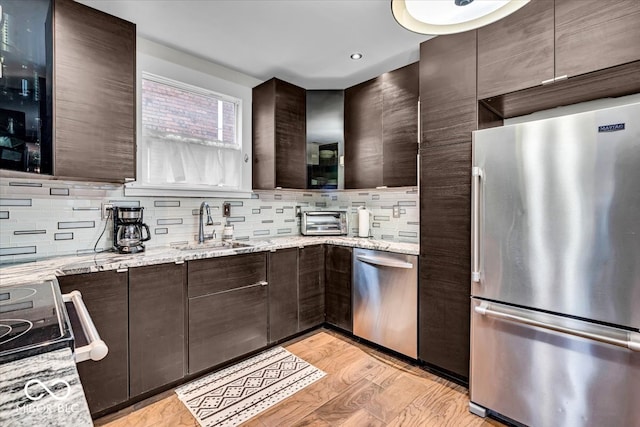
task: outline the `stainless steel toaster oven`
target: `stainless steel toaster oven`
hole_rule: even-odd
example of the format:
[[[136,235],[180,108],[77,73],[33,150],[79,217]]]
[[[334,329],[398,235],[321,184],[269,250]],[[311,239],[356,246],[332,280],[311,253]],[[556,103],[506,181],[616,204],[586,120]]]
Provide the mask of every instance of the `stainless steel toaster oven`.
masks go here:
[[[301,225],[301,234],[306,235],[348,235],[348,216],[346,211],[306,211],[302,212]]]

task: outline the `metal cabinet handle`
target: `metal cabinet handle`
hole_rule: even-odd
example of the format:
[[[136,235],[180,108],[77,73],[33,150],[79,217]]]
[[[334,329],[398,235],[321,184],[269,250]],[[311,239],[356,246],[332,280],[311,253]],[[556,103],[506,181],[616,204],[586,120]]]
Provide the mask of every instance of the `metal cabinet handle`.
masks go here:
[[[482,169],[478,167],[472,167],[472,219],[471,223],[472,231],[472,240],[471,244],[472,258],[472,265],[471,278],[473,282],[480,282],[480,230],[480,215],[481,205],[480,200],[481,182],[484,176]]]
[[[375,257],[364,255],[357,255],[357,259],[363,262],[370,264],[383,266],[390,267],[410,269],[413,268],[413,264],[408,262],[400,261],[395,259],[389,258],[379,257]]]
[[[101,339],[84,303],[80,292],[75,290],[67,294],[62,295],[64,302],[71,302],[76,310],[79,319],[84,333],[89,344],[75,349],[75,358],[76,362],[81,362],[90,359],[94,361],[102,360],[108,353],[108,348],[105,342]]]
[[[568,75],[561,75],[563,76],[558,76],[550,79],[544,80],[540,83],[543,85],[545,85],[568,79]]]
[[[599,328],[604,330],[609,329],[620,335],[626,335],[626,339],[622,339],[613,335],[609,336],[602,334],[570,328],[557,324],[549,323],[527,317],[526,314],[515,314],[502,311],[498,305],[484,301],[473,309],[478,314],[503,320],[542,328],[570,335],[621,347],[629,349],[633,351],[640,352],[640,333],[625,331],[599,325]],[[525,311],[513,307],[509,307],[510,311],[526,313]]]

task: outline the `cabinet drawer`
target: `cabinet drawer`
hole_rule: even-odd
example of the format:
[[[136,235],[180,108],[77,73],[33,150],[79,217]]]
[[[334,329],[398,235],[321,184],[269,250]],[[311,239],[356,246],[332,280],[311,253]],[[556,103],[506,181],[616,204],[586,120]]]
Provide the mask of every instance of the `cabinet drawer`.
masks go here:
[[[266,253],[260,253],[258,254],[253,254],[229,256],[219,258],[188,261],[188,297],[191,298],[200,296],[229,290],[254,284],[258,282],[266,280]]]
[[[189,373],[195,373],[238,357],[267,345],[267,286],[257,286],[251,287],[195,298],[189,300]]]

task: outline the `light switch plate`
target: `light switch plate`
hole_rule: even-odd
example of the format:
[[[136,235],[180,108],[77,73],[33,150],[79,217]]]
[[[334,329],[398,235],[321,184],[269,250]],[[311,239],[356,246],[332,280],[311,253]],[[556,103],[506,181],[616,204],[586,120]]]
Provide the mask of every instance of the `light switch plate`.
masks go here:
[[[394,205],[393,208],[393,218],[400,218],[400,209],[399,205]]]

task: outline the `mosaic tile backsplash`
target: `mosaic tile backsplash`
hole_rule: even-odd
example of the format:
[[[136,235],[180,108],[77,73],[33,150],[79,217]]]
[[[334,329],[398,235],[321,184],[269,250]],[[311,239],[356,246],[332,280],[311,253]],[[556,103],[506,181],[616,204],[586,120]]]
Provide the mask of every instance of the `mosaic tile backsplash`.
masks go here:
[[[314,210],[345,210],[349,212],[350,236],[357,235],[357,207],[366,206],[372,213],[371,235],[377,239],[415,243],[419,243],[419,197],[417,188],[409,187],[360,191],[353,190],[320,192],[288,191],[256,191],[251,199],[135,197],[124,197],[124,188],[120,185],[47,180],[3,178],[0,183],[0,264],[30,261],[52,256],[91,253],[106,224],[106,230],[96,246],[96,251],[110,249],[112,245],[112,223],[101,218],[101,205],[107,203],[122,206],[144,206],[144,222],[149,225],[152,236],[145,246],[153,247],[194,242],[197,238],[199,205],[205,200],[210,204],[214,225],[204,227],[207,234],[214,232],[219,240],[226,220],[222,215],[222,204],[228,201],[231,205],[231,217],[227,220],[234,225],[234,237],[240,240],[264,237],[299,235],[299,220],[296,216],[296,206]],[[393,218],[393,206],[399,206],[400,218]]]

